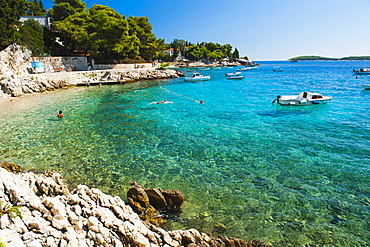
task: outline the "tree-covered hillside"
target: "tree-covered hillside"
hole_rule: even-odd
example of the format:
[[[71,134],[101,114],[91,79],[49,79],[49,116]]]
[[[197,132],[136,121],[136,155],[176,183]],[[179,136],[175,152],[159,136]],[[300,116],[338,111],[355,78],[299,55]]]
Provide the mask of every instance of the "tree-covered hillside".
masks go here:
[[[296,57],[288,59],[289,60],[370,60],[370,56],[352,56],[340,58],[333,58],[318,56],[300,56]]]
[[[160,60],[174,60],[181,53],[181,57],[190,60],[219,60],[225,58],[238,58],[240,53],[229,44],[221,45],[217,43],[204,43],[192,44],[186,41],[176,39],[170,44],[165,44],[164,39],[157,38],[152,31],[152,27],[147,17],[124,16],[108,6],[94,4],[91,8],[86,8],[86,4],[80,0],[53,0],[55,5],[50,9],[45,11],[41,0],[0,0],[0,50],[13,43],[18,43],[27,47],[32,50],[34,56],[50,55],[55,56],[84,55],[89,55],[99,62],[132,62]],[[52,29],[43,28],[38,22],[30,19],[21,24],[19,16],[39,16],[50,17],[52,24]],[[175,53],[170,56],[162,51],[172,47]]]

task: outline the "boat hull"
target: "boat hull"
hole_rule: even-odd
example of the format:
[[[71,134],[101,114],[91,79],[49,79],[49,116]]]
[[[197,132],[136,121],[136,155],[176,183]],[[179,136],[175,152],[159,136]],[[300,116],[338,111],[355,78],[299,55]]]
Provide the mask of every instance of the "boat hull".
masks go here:
[[[183,80],[188,81],[206,81],[210,80],[210,76],[205,76],[201,77],[185,77],[185,79]]]
[[[365,85],[360,85],[366,90],[370,90],[370,84],[363,84]]]
[[[236,72],[234,73],[227,73],[224,75],[229,76],[237,76],[241,74],[241,72]]]
[[[370,75],[370,71],[368,72],[354,71],[355,74],[360,75]]]
[[[370,75],[370,68],[361,68],[357,70],[353,70],[354,73],[358,75]]]
[[[291,105],[298,106],[313,105],[318,104],[325,103],[331,100],[332,99],[328,97],[323,99],[308,100],[302,99],[304,100],[294,99],[287,99],[281,98],[277,100],[278,104],[285,106],[287,106]]]
[[[240,80],[244,78],[244,76],[228,76],[227,79],[229,79]]]

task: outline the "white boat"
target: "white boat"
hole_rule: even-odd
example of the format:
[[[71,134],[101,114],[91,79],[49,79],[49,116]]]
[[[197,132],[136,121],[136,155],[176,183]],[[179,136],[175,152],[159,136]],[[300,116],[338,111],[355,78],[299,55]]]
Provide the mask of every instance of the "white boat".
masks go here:
[[[242,79],[245,77],[240,75],[235,75],[233,76],[228,76],[227,79]]]
[[[331,100],[333,98],[330,96],[323,96],[322,94],[311,92],[302,92],[298,95],[292,95],[282,96],[278,95],[276,99],[272,102],[273,104],[276,100],[280,105],[288,106],[286,105],[295,105],[299,106],[317,104],[323,103]]]
[[[241,74],[241,72],[236,72],[232,73],[225,73],[226,76],[236,76]]]
[[[258,67],[245,67],[237,69],[237,71],[245,71],[249,70],[258,69]]]
[[[370,68],[361,68],[357,70],[353,70],[353,72],[360,75],[363,74],[370,74]]]
[[[201,75],[198,73],[193,73],[193,76],[191,77],[185,77],[185,81],[205,81],[210,80],[211,77],[209,76],[205,76]]]
[[[362,85],[361,86],[366,90],[370,90],[370,84],[364,84]]]
[[[273,72],[281,72],[284,70],[278,66],[273,68]]]

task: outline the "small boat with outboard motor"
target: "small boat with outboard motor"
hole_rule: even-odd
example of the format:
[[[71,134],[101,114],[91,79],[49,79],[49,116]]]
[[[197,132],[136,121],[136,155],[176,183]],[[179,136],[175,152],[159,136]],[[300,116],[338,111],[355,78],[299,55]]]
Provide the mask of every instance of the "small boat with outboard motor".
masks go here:
[[[322,94],[313,92],[302,92],[298,95],[290,95],[282,96],[278,95],[274,101],[271,103],[273,103],[277,102],[278,104],[286,106],[291,105],[301,106],[308,105],[318,104],[326,102],[331,100],[333,98],[330,96],[323,96]]]
[[[193,76],[191,77],[185,77],[185,79],[183,80],[188,81],[206,81],[210,80],[211,76],[207,76],[201,75],[198,73],[193,73]]]

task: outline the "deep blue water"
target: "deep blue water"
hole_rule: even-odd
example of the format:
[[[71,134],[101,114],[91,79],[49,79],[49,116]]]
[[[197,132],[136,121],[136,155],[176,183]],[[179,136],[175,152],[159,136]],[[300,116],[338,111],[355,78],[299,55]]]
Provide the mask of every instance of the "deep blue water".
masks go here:
[[[325,61],[292,63],[284,61],[260,62],[259,69],[243,72],[244,80],[226,80],[224,73],[235,72],[235,68],[196,70],[205,75],[211,75],[211,80],[199,83],[185,82],[183,78],[98,87],[78,87],[24,97],[0,106],[0,159],[22,165],[27,169],[44,170],[56,170],[62,173],[71,186],[81,183],[99,188],[108,193],[125,197],[130,181],[134,180],[146,187],[182,190],[187,199],[180,217],[169,222],[167,229],[184,229],[193,227],[211,234],[237,237],[248,240],[257,239],[278,246],[369,246],[370,238],[370,153],[370,92],[362,89],[361,84],[369,84],[369,76],[355,76],[351,70],[363,67],[370,67],[370,61]],[[280,106],[271,102],[279,95],[297,94],[303,91],[312,91],[332,96],[332,100],[326,104],[307,106]],[[60,121],[56,117],[58,110],[63,110],[66,117]],[[169,100],[173,104],[149,104],[160,100]],[[272,72],[273,67],[281,67],[283,72]],[[193,73],[184,68],[185,75]],[[206,103],[199,104],[200,99]]]

